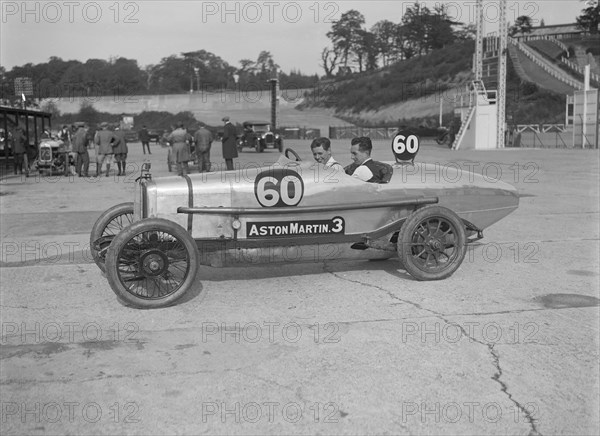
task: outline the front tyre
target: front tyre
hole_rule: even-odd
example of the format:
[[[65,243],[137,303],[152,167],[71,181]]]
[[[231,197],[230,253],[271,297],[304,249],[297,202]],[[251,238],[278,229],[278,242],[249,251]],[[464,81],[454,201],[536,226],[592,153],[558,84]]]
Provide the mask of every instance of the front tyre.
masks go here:
[[[114,239],[109,248],[106,259],[106,270],[109,283],[114,292],[124,301],[139,308],[156,308],[169,306],[179,299],[193,286],[198,270],[198,249],[194,240],[186,230],[174,222],[163,219],[152,218],[139,221],[126,228]]]
[[[99,268],[104,272],[106,271],[105,266],[105,259],[107,250],[113,239],[122,229],[132,224],[133,222],[134,206],[133,202],[128,202],[119,204],[110,208],[101,215],[93,226],[90,236],[90,249],[93,259]]]
[[[436,205],[430,205],[413,212],[402,226],[398,238],[397,248],[400,261],[405,269],[417,280],[438,280],[446,278],[453,274],[460,266],[465,256],[466,250],[466,235],[462,221],[454,212],[444,207]]]

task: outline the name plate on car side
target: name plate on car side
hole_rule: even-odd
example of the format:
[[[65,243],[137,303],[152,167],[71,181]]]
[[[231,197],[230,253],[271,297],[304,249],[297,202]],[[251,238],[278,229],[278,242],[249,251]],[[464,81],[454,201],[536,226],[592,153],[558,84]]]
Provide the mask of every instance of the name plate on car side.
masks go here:
[[[321,220],[305,220],[283,221],[255,222],[250,221],[246,223],[246,232],[247,238],[282,237],[309,235],[340,234],[345,234],[345,220],[338,216],[331,219]]]

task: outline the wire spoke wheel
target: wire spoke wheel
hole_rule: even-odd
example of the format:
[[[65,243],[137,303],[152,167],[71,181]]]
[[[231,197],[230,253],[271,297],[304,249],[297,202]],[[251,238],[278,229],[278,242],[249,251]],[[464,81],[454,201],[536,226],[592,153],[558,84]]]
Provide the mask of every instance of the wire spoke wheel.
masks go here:
[[[457,215],[449,209],[435,205],[422,208],[410,215],[402,227],[398,239],[398,251],[401,262],[412,276],[419,280],[437,280],[445,278],[453,274],[463,261],[466,251],[466,237],[463,223]]]
[[[183,295],[194,281],[198,267],[198,252],[195,242],[185,230],[173,222],[161,219],[145,219],[125,228],[111,243],[107,257],[107,275],[112,288],[121,298],[139,307],[162,307],[172,303]]]
[[[183,243],[175,237],[166,232],[144,231],[131,238],[122,248],[117,261],[117,272],[122,283],[130,293],[145,298],[162,298],[176,291],[184,281],[190,269],[190,260]]]
[[[132,202],[118,204],[104,212],[97,220],[92,229],[90,236],[90,251],[95,262],[100,269],[105,273],[105,259],[108,248],[113,239],[126,227],[132,224],[134,219],[134,206]]]

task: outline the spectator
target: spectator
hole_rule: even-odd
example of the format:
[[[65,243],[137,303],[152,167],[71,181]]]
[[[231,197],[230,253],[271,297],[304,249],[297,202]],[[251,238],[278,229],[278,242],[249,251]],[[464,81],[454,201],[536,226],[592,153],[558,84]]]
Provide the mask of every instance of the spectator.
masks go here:
[[[146,127],[147,126],[143,124],[142,129],[139,130],[138,135],[139,139],[142,143],[143,153],[146,154],[146,146],[148,150],[148,154],[152,154],[150,150],[149,144],[150,138],[149,133]]]
[[[28,160],[26,155],[28,146],[27,139],[23,132],[22,128],[17,125],[13,139],[14,165],[14,174],[18,174],[16,173],[22,174],[24,169],[27,178],[29,175]]]
[[[67,125],[63,125],[63,127],[59,134],[60,139],[63,141],[67,150],[70,149],[71,145],[71,132],[68,127]]]
[[[84,126],[80,125],[75,133],[72,138],[73,142],[73,151],[77,153],[76,162],[76,172],[79,177],[89,177],[88,170],[89,172],[89,165],[90,161],[87,146],[87,134],[86,130]]]
[[[128,152],[128,148],[126,138],[124,132],[118,128],[116,128],[114,134],[114,141],[112,144],[113,151],[118,168],[118,176],[125,175],[125,169],[127,156]]]
[[[175,155],[177,174],[180,176],[184,176],[188,174],[188,161],[192,160],[190,151],[189,144],[193,139],[185,129],[183,122],[179,122],[176,129],[166,138],[172,147],[172,151]]]
[[[101,130],[97,131],[94,138],[94,143],[96,144],[97,166],[96,173],[96,177],[99,177],[102,171],[102,166],[106,160],[106,177],[109,177],[110,165],[113,158],[112,142],[114,142],[114,137],[111,131],[107,130],[108,125],[105,121],[101,125]]]
[[[227,170],[234,170],[233,159],[238,157],[236,142],[237,142],[237,133],[236,129],[232,124],[229,117],[227,116],[221,118],[224,123],[224,130],[222,140],[222,144],[223,158],[225,159],[226,165]]]
[[[196,158],[199,172],[206,172],[210,171],[210,153],[211,147],[213,140],[212,134],[206,129],[204,124],[201,123],[199,129],[194,133],[195,150]]]

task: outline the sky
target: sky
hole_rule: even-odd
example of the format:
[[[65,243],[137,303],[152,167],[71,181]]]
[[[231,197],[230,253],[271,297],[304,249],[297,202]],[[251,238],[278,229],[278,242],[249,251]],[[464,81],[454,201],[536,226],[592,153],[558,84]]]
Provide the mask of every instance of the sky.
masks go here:
[[[0,0],[1,13],[0,28],[0,65],[8,70],[17,65],[47,62],[51,56],[82,61],[92,58],[107,59],[118,56],[137,60],[140,67],[159,63],[163,57],[203,49],[215,54],[237,68],[241,59],[256,60],[261,50],[269,51],[285,73],[295,70],[307,74],[322,74],[320,52],[331,43],[326,35],[335,20],[350,9],[355,9],[364,15],[367,28],[384,19],[398,23],[407,7],[415,3],[396,0],[380,1],[252,1],[248,2],[198,1],[77,1],[73,0],[30,2]],[[528,15],[537,26],[542,18],[546,25],[573,23],[586,4],[578,0],[545,0],[541,1],[508,1],[508,21],[510,26],[518,16]],[[475,22],[475,0],[462,1],[420,2],[430,7],[442,3],[447,4],[450,15],[460,22]],[[485,32],[492,32],[498,28],[498,2],[484,0]]]

